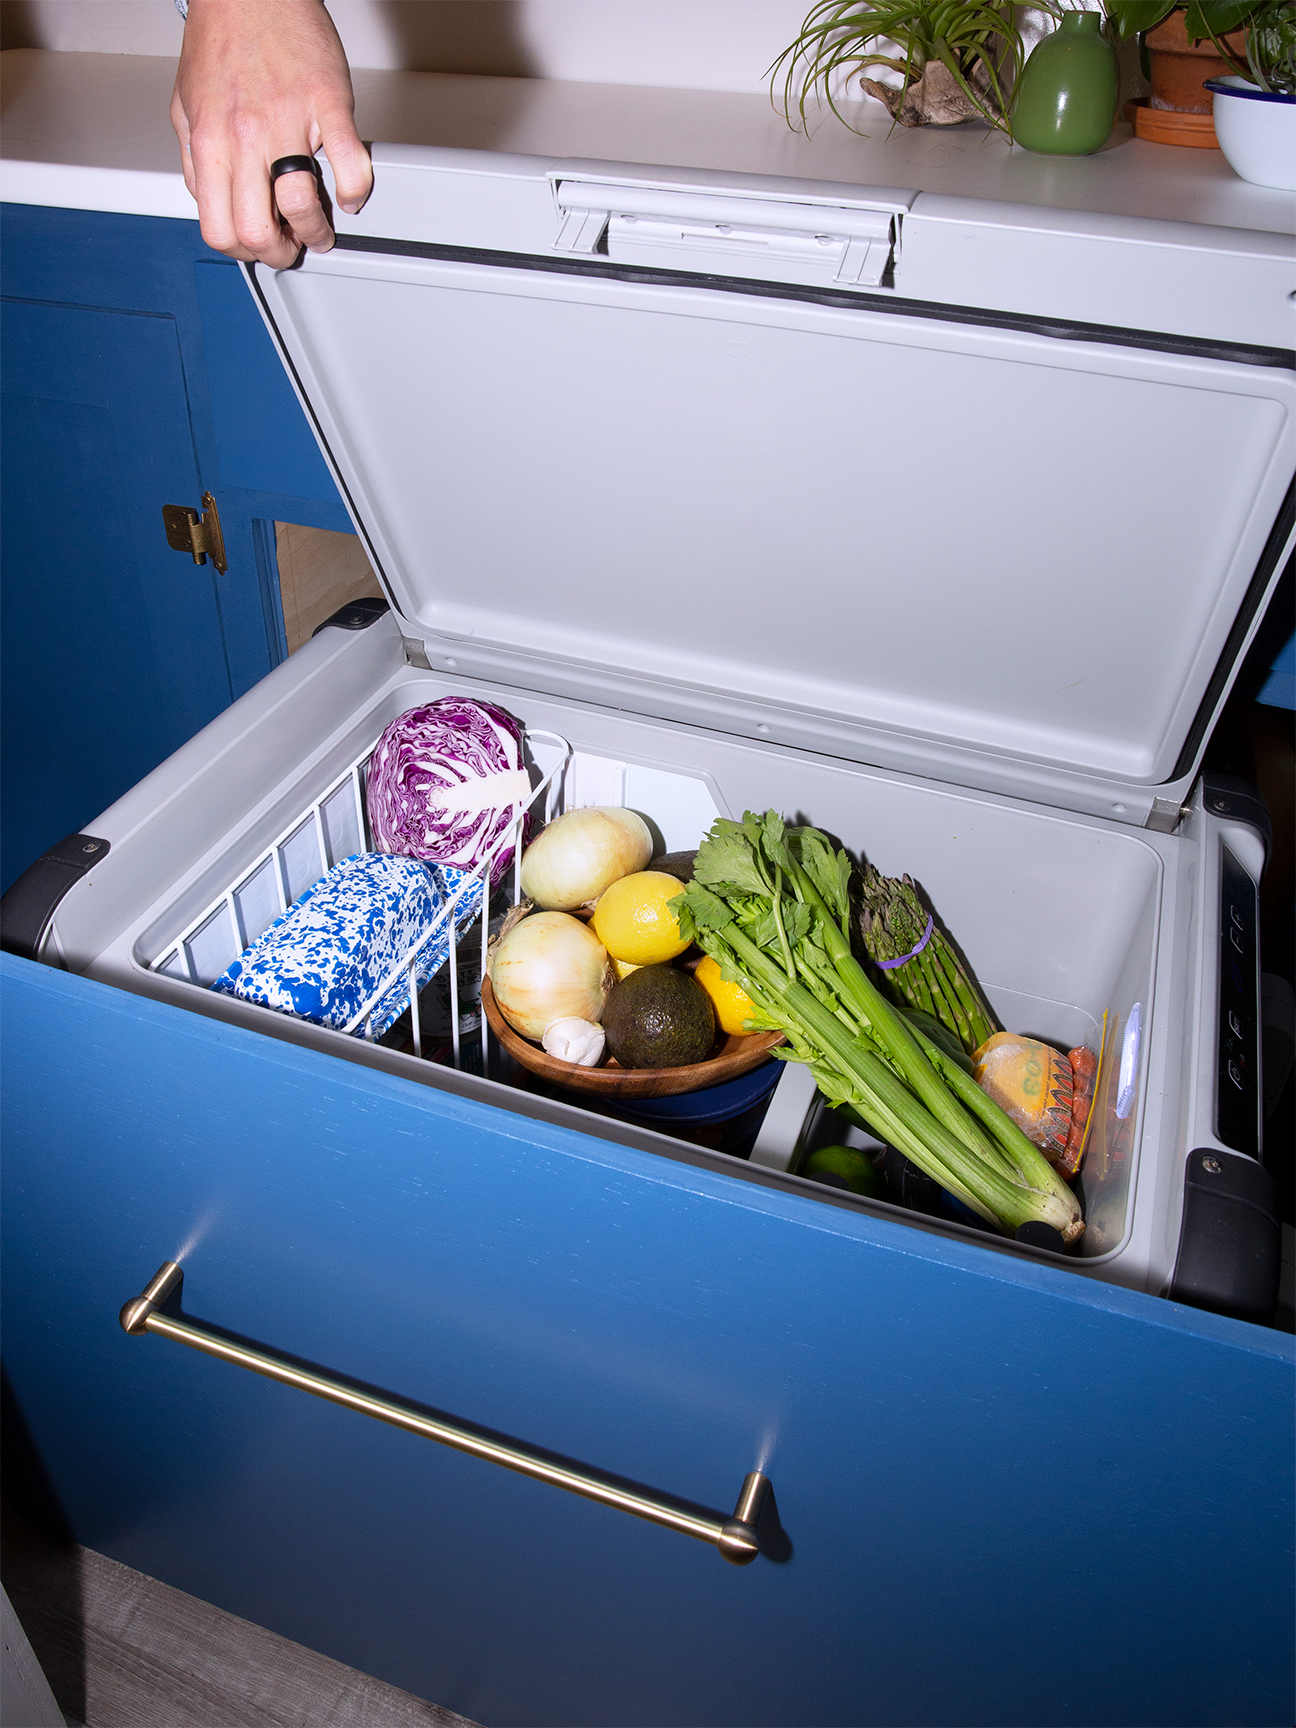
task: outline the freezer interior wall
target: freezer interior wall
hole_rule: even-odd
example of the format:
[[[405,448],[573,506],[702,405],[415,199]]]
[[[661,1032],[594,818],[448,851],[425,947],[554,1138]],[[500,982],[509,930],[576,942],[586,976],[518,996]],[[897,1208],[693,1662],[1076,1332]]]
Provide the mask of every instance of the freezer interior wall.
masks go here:
[[[244,876],[267,845],[330,784],[393,717],[410,707],[454,690],[500,700],[528,725],[562,733],[575,750],[562,790],[565,804],[622,803],[639,809],[668,850],[697,845],[714,815],[777,806],[787,817],[823,827],[890,876],[909,871],[954,934],[1006,1026],[1069,1047],[1083,1043],[1098,1052],[1106,1016],[1109,1057],[1138,1002],[1144,1029],[1150,1017],[1162,864],[1157,852],[1129,829],[861,769],[852,764],[470,683],[455,683],[409,671],[391,681],[376,701],[344,723],[327,750],[302,770],[282,775],[242,812],[231,811],[228,840],[136,936],[133,957],[136,967],[153,965],[213,897]],[[1138,1119],[1137,1097],[1120,1122],[1095,1119],[1084,1189],[1090,1216],[1101,1223],[1087,1249],[1091,1254],[1111,1252],[1124,1234]],[[213,979],[235,954],[227,922],[218,918],[200,958],[203,981]],[[294,893],[301,893],[322,867],[311,822],[302,828]],[[356,819],[340,797],[335,827],[341,854],[355,849]]]

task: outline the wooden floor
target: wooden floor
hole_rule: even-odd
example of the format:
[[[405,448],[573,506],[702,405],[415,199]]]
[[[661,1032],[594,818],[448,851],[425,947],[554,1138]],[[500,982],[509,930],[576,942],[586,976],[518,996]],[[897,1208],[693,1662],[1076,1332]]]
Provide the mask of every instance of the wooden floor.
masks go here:
[[[31,1527],[7,1516],[4,1528],[4,1585],[58,1703],[69,1721],[90,1728],[475,1728],[466,1719],[378,1681],[93,1552],[37,1536]]]

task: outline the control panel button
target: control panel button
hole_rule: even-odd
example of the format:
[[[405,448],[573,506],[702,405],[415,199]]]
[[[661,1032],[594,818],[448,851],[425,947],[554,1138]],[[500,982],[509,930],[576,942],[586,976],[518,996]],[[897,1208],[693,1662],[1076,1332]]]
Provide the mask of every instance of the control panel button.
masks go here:
[[[1219,1139],[1232,1150],[1256,1156],[1259,1150],[1259,1008],[1257,982],[1257,886],[1227,846],[1222,844],[1218,934],[1220,969],[1216,1054],[1216,1122]]]

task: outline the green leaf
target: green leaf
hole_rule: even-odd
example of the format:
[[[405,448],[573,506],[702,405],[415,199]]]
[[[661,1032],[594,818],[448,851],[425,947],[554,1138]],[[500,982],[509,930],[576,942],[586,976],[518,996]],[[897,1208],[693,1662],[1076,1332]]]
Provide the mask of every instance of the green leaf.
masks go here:
[[[826,836],[816,829],[806,826],[792,831],[791,840],[795,856],[816,890],[838,919],[845,913],[848,904],[845,885],[849,878],[851,867],[849,859],[844,853],[837,854]],[[838,857],[844,861],[844,872]]]
[[[726,950],[723,954],[714,956],[719,964],[722,979],[731,983],[736,983],[746,989],[746,975],[733,958],[731,953]]]
[[[747,930],[758,924],[770,912],[770,899],[768,895],[752,895],[732,885],[722,885],[712,884],[713,891],[726,900],[735,919]]]
[[[850,912],[850,884],[853,871],[852,861],[844,849],[837,852],[837,905],[840,918],[848,919]]]
[[[819,1090],[830,1106],[851,1103],[857,1095],[857,1089],[835,1069],[822,1061],[811,1061],[809,1065]]]
[[[711,892],[695,878],[687,885],[683,897],[678,897],[670,903],[677,911],[677,917],[682,913],[689,917],[693,934],[703,931],[722,930],[733,923],[733,914],[727,902]],[[683,934],[683,923],[681,917],[681,934]]]
[[[780,862],[785,830],[783,818],[774,809],[768,809],[761,819],[762,840],[768,857],[771,862]]]
[[[744,929],[753,941],[764,950],[777,952],[779,947],[778,936],[778,928],[772,905],[755,921],[749,922],[744,920]]]
[[[810,908],[802,902],[789,900],[784,902],[783,915],[784,927],[790,943],[794,946],[802,944],[810,934],[813,921],[813,914]]]
[[[1166,4],[1164,0],[1107,0],[1108,15],[1122,39],[1127,39],[1156,27],[1174,8],[1173,4]]]
[[[1239,27],[1257,8],[1256,0],[1193,0],[1185,9],[1185,29],[1191,40],[1199,41],[1222,36]]]
[[[675,917],[679,927],[681,937],[688,942],[695,941],[697,933],[697,927],[689,901],[686,889],[682,889],[680,893],[668,902],[668,908]]]
[[[748,893],[767,894],[768,886],[757,862],[756,851],[760,838],[760,828],[753,822],[736,823],[720,817],[714,824],[698,851],[694,867],[694,880],[713,886],[727,885]]]
[[[810,909],[801,903],[783,897],[780,903],[784,931],[790,944],[796,948],[808,935],[813,921]],[[747,934],[761,947],[771,952],[772,956],[782,956],[777,923],[772,905],[766,905],[755,922],[742,921]]]

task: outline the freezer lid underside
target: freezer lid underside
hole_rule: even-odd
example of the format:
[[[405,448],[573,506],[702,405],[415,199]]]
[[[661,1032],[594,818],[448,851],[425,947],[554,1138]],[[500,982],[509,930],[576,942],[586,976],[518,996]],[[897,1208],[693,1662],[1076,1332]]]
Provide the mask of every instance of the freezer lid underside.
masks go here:
[[[255,287],[416,657],[431,667],[788,743],[1135,821],[1191,767],[1194,727],[1284,546],[1280,523],[1293,469],[1293,374],[1202,352],[1167,353],[894,313],[605,264],[337,250],[280,275],[256,271]]]

